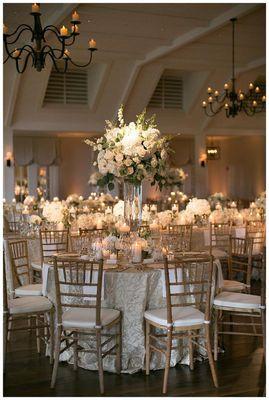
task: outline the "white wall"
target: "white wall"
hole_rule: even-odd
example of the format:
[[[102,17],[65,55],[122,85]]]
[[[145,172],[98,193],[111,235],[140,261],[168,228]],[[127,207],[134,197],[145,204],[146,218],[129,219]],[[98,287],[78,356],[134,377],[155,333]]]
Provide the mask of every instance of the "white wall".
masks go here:
[[[253,200],[261,191],[265,190],[265,136],[249,136],[247,137],[222,137],[214,138],[213,144],[220,146],[221,152],[221,156],[220,160],[216,160],[208,161],[206,169],[208,170],[208,190],[210,195],[216,192],[222,192],[234,199],[240,198]]]

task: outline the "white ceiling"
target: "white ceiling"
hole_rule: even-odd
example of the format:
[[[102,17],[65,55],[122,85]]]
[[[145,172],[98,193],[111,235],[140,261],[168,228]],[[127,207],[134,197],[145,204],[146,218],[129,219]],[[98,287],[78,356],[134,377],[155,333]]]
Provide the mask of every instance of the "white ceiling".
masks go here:
[[[5,65],[4,74],[5,125],[9,126],[17,132],[68,132],[73,134],[102,132],[105,119],[113,118],[119,105],[124,102],[128,118],[132,118],[146,106],[164,69],[174,69],[179,70],[188,77],[185,87],[186,108],[182,111],[168,110],[149,110],[156,112],[161,129],[166,132],[179,132],[195,135],[203,131],[209,134],[221,132],[245,134],[249,132],[264,134],[265,130],[264,116],[257,116],[250,123],[247,116],[228,121],[220,116],[213,121],[204,116],[201,103],[208,84],[220,88],[231,75],[231,28],[229,19],[238,15],[238,22],[236,30],[236,63],[240,85],[247,85],[248,81],[265,74],[265,4],[179,4],[111,4],[94,3],[70,4],[47,4],[41,3],[41,7],[43,24],[69,25],[72,10],[76,9],[81,18],[80,35],[76,43],[70,48],[73,59],[77,62],[85,62],[88,58],[87,42],[92,36],[97,40],[98,52],[94,53],[94,65],[98,70],[98,65],[102,66],[102,78],[90,107],[42,107],[43,99],[51,67],[40,73],[30,68],[21,76],[14,72],[11,60]],[[33,23],[29,12],[32,4],[4,4],[4,22],[9,26],[11,31],[20,23]],[[23,37],[22,44],[29,38]]]

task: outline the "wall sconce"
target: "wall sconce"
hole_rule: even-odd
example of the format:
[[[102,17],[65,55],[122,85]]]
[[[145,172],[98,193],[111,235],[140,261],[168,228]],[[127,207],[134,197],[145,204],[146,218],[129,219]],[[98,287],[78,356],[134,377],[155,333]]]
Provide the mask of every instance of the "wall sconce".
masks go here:
[[[203,155],[202,153],[199,159],[200,165],[201,167],[205,167],[206,166],[207,156],[204,152]]]
[[[12,158],[13,160],[12,154],[11,152],[7,152],[6,155],[6,165],[7,167],[11,167],[12,165]]]

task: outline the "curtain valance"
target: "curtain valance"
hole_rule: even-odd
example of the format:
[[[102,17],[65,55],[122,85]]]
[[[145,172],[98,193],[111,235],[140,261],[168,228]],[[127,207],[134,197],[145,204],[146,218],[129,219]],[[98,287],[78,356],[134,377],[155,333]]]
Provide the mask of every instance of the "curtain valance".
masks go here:
[[[57,154],[58,142],[57,138],[31,137],[14,137],[14,157],[16,165],[23,166],[29,165],[33,163],[37,164],[41,166],[47,166],[52,165],[57,163]]]

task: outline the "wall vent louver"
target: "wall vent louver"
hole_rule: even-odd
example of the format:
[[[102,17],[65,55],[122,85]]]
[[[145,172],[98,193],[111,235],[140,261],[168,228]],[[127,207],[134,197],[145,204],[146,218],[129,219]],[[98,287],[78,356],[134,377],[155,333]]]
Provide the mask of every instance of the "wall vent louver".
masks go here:
[[[183,81],[181,77],[167,75],[163,75],[160,79],[151,98],[149,102],[148,107],[157,108],[167,109],[172,108],[183,109]]]
[[[88,72],[86,71],[69,70],[64,74],[59,73],[54,69],[52,69],[49,79],[44,100],[45,104],[51,103],[60,104],[88,104]]]

